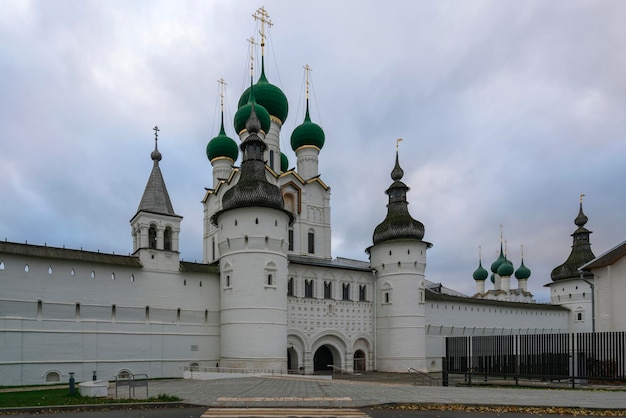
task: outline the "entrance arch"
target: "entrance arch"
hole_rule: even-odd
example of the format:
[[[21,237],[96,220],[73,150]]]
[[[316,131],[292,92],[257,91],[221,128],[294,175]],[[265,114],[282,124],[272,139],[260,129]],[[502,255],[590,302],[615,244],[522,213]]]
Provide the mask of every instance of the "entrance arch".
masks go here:
[[[287,368],[289,373],[297,372],[299,369],[298,370],[299,363],[298,354],[296,350],[292,347],[291,347],[287,349]]]
[[[328,365],[334,365],[334,360],[333,355],[330,349],[327,345],[323,345],[315,351],[315,353],[313,358],[314,372],[323,371],[332,371],[333,368]]]
[[[366,370],[366,356],[364,351],[359,349],[360,350],[356,350],[353,356],[353,370],[356,372],[365,372]]]

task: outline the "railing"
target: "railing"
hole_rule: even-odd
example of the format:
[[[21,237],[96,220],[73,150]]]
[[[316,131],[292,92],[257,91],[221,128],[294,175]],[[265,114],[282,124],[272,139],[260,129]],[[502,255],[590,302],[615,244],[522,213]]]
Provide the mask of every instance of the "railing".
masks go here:
[[[413,368],[409,368],[408,371],[413,378],[413,384],[417,386],[418,378],[421,383],[421,386],[426,386],[423,382],[427,382],[429,386],[441,386],[442,381],[438,378],[435,378],[426,373],[421,372]]]
[[[203,373],[235,374],[240,375],[285,375],[290,373],[290,370],[274,369],[260,369],[238,368],[216,367],[190,366],[184,366],[183,369],[184,371],[192,373],[196,372]]]
[[[446,337],[446,355],[443,366],[445,386],[448,374],[464,374],[466,383],[472,385],[472,377],[481,377],[486,380],[490,377],[513,378],[517,385],[519,379],[539,379],[543,381],[569,381],[574,388],[576,383],[617,382],[626,382],[626,332],[603,332],[597,333],[521,335],[455,337]]]
[[[128,386],[129,389],[128,398],[133,398],[135,395],[135,388],[145,386],[146,390],[146,397],[148,397],[148,374],[130,374],[126,377],[116,376],[115,381],[115,397],[118,398],[118,387]]]

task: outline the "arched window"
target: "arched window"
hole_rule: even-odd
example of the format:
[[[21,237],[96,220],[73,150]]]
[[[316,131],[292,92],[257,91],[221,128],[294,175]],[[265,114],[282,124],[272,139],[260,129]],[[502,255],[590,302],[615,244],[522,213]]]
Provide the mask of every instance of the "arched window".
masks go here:
[[[170,251],[172,250],[172,228],[168,226],[168,227],[165,228],[164,235],[164,249]]]
[[[332,283],[329,281],[325,281],[324,284],[324,299],[332,299]]]
[[[151,224],[149,228],[148,234],[149,244],[149,248],[152,249],[156,249],[157,247],[157,229],[155,224]]]
[[[313,298],[313,280],[305,280],[305,293],[304,297],[307,298]]]
[[[45,379],[46,383],[60,382],[60,375],[59,373],[55,371],[51,371],[46,374]]]

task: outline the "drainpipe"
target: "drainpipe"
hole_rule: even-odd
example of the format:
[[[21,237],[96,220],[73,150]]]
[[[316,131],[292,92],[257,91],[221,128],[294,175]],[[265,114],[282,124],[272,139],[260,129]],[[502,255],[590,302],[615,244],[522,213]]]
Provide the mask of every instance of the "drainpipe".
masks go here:
[[[373,356],[373,370],[376,371],[377,369],[377,365],[376,361],[377,357],[377,337],[376,339],[377,331],[377,297],[378,293],[377,284],[377,271],[374,269],[372,269],[373,281],[373,296],[374,309],[373,332],[373,349],[374,347]]]

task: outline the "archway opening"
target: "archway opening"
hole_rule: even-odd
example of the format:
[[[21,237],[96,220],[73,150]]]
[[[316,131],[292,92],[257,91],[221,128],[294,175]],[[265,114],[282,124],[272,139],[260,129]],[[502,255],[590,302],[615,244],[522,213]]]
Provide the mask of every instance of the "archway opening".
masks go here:
[[[353,370],[356,372],[365,372],[366,370],[366,356],[363,350],[358,350],[354,353],[353,358]]]
[[[331,351],[328,346],[324,345],[319,348],[315,352],[313,360],[314,366],[314,372],[319,372],[332,371],[332,365],[334,365],[334,360],[333,355]]]
[[[296,350],[292,347],[291,347],[287,349],[287,363],[288,373],[299,373],[299,365],[298,354]]]

